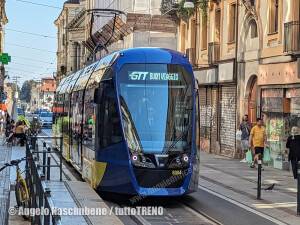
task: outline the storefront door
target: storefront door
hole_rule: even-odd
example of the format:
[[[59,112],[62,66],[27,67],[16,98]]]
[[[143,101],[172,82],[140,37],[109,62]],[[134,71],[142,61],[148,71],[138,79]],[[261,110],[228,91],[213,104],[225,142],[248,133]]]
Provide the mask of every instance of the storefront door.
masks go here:
[[[249,120],[253,125],[256,121],[257,115],[257,101],[258,93],[257,95],[258,90],[257,85],[257,78],[254,78],[250,87],[250,89],[248,101],[248,116]]]

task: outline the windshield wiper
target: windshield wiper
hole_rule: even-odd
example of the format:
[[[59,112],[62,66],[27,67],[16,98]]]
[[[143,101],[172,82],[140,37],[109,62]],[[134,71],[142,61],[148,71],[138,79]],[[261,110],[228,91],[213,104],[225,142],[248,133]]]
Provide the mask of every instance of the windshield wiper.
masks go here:
[[[178,138],[173,141],[171,145],[167,148],[166,149],[164,152],[165,153],[169,152],[169,150],[175,148],[176,144],[180,141],[182,141],[184,137],[190,130],[191,127],[192,129],[192,124],[191,121],[187,128]]]

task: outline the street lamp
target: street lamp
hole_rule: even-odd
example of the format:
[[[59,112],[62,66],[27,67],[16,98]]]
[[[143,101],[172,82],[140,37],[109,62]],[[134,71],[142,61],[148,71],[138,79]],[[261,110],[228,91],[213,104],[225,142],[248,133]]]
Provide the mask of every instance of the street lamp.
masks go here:
[[[183,8],[188,9],[193,9],[195,6],[193,0],[186,0],[184,4]]]

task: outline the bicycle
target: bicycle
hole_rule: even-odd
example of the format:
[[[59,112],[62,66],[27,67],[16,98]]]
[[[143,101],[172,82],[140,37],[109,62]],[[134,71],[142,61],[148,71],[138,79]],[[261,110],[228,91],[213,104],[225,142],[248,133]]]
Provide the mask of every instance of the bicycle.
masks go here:
[[[16,168],[16,178],[15,193],[17,205],[18,208],[22,207],[23,209],[30,208],[30,201],[29,190],[26,182],[22,175],[21,169],[20,170],[19,164],[27,159],[25,156],[24,158],[15,160],[13,160],[9,163],[6,163],[1,169],[0,167],[0,172],[6,168],[11,166],[15,166]],[[27,215],[23,215],[21,216],[25,219],[29,219],[29,216]]]

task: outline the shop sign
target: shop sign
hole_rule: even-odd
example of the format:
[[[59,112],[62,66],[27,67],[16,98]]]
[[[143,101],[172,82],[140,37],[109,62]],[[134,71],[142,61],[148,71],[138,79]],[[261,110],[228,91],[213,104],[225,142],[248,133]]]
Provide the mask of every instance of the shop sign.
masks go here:
[[[217,82],[217,69],[215,68],[211,69],[197,71],[194,71],[194,74],[196,78],[198,81],[199,85],[206,84],[213,84]]]
[[[267,97],[269,98],[264,97],[263,99],[262,97],[262,111],[265,112],[283,112],[283,98]]]
[[[266,89],[262,90],[262,97],[265,98],[275,98],[277,97],[282,98],[284,97],[284,93],[283,89]]]
[[[234,79],[234,63],[232,62],[228,63],[219,64],[219,68],[218,81],[220,82],[233,81]]]

